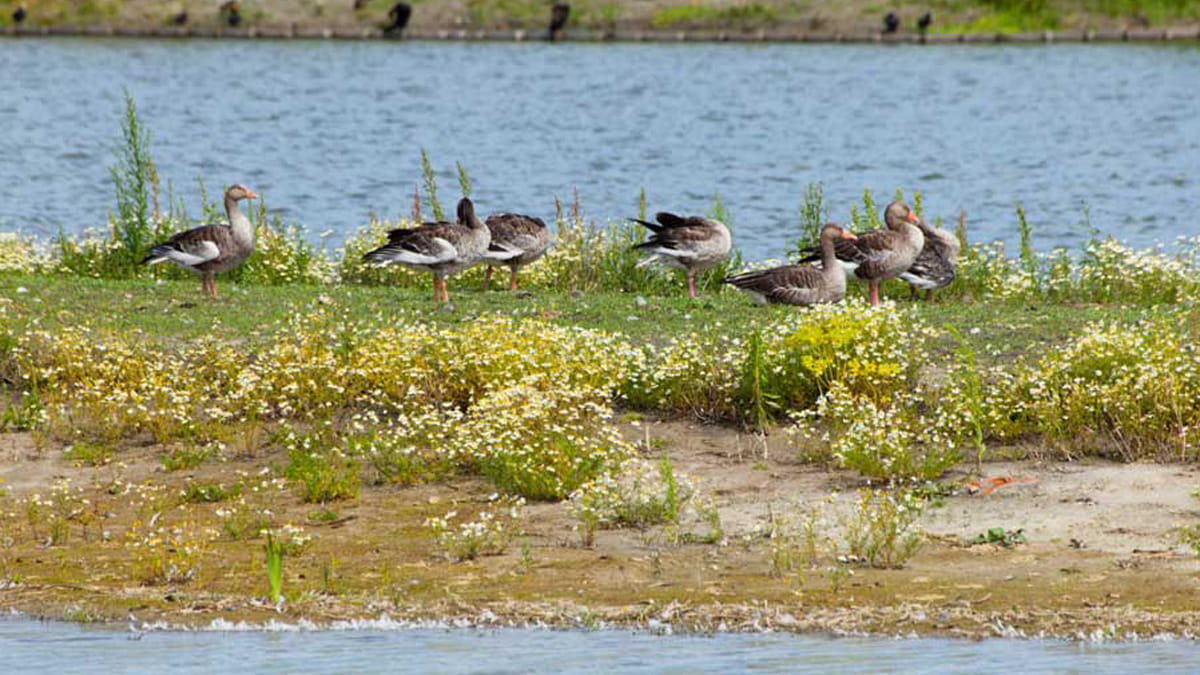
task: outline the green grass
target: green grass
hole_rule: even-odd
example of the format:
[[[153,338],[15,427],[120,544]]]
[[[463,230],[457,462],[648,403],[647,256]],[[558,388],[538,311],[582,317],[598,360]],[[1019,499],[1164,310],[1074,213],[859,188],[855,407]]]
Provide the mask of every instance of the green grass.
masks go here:
[[[657,342],[691,332],[749,333],[753,324],[803,310],[784,306],[756,306],[739,293],[730,290],[693,300],[680,296],[649,296],[645,306],[639,306],[636,294],[599,292],[574,296],[562,293],[537,293],[530,297],[517,297],[505,291],[484,292],[450,284],[454,309],[435,309],[425,290],[378,287],[336,286],[223,286],[221,299],[213,303],[202,296],[197,282],[134,280],[102,280],[67,276],[0,273],[0,298],[9,298],[9,325],[17,332],[35,321],[45,330],[85,323],[98,330],[145,332],[150,339],[169,343],[211,337],[252,345],[268,340],[299,308],[328,299],[359,319],[404,314],[442,325],[456,324],[484,313],[542,317],[557,323],[623,333],[633,339]],[[1015,355],[1065,338],[1089,323],[1101,319],[1132,321],[1153,314],[1156,310],[1112,304],[1062,304],[1047,302],[938,300],[912,304],[916,316],[935,326],[949,325],[958,328],[985,364],[993,358]],[[884,285],[885,296],[906,297],[906,286],[897,282]],[[956,345],[949,335],[936,346],[949,354]],[[850,294],[864,294],[860,284],[851,284]]]

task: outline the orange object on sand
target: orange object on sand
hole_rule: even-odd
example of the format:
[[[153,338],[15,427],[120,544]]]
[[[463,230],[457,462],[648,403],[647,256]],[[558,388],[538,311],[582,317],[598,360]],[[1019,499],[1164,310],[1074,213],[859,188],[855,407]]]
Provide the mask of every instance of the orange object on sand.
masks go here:
[[[996,490],[1002,487],[1015,484],[1026,484],[1037,483],[1036,479],[1025,477],[1000,476],[972,482],[968,484],[968,493],[975,494],[979,493],[985,496],[989,495]]]

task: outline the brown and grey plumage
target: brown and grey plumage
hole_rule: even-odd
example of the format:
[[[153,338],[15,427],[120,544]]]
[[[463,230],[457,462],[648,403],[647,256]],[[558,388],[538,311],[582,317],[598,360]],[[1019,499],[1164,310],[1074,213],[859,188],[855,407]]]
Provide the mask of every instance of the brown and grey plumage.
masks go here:
[[[719,221],[698,216],[683,217],[667,212],[660,212],[656,214],[657,225],[638,219],[631,219],[649,229],[653,232],[646,241],[632,247],[651,254],[639,263],[639,267],[658,262],[685,270],[688,286],[688,295],[692,298],[698,297],[695,282],[695,274],[729,259],[732,247],[731,235],[726,225]]]
[[[258,198],[252,190],[238,183],[225,190],[224,203],[229,221],[229,225],[208,225],[178,233],[166,241],[152,247],[141,262],[150,265],[170,261],[182,267],[198,272],[201,277],[203,289],[213,298],[217,297],[215,274],[233,269],[242,264],[255,249],[255,234],[253,226],[237,205],[239,200]]]
[[[924,236],[917,224],[921,221],[906,203],[898,201],[889,204],[885,211],[885,228],[858,235],[856,240],[835,240],[835,252],[839,263],[848,274],[853,272],[856,277],[869,281],[869,298],[872,305],[879,304],[879,285],[882,281],[896,277],[912,266],[924,245]],[[820,259],[820,251],[810,251],[800,262],[811,262]]]
[[[960,243],[955,235],[945,230],[927,225],[924,221],[917,223],[924,236],[923,248],[912,265],[898,277],[910,285],[912,295],[915,300],[918,288],[926,290],[926,300],[931,299],[933,289],[942,288],[953,282],[956,277],[956,265],[961,249]]]
[[[821,267],[810,265],[787,265],[774,268],[749,272],[728,278],[724,281],[746,293],[757,302],[807,306],[815,304],[840,302],[844,298],[846,289],[846,277],[836,258],[835,241],[840,239],[854,241],[856,236],[838,225],[830,223],[823,227],[820,237]]]
[[[491,242],[483,257],[487,265],[484,281],[484,291],[488,288],[493,266],[507,266],[510,270],[510,290],[518,290],[517,274],[519,268],[535,262],[544,255],[550,244],[550,232],[542,219],[519,214],[505,213],[489,215],[485,222],[490,232]]]
[[[481,261],[491,242],[491,236],[488,227],[476,217],[473,204],[469,199],[463,198],[458,202],[456,222],[429,222],[413,228],[391,230],[388,243],[365,254],[362,259],[377,265],[398,264],[415,270],[430,271],[433,275],[434,302],[449,302],[446,277],[466,269]]]

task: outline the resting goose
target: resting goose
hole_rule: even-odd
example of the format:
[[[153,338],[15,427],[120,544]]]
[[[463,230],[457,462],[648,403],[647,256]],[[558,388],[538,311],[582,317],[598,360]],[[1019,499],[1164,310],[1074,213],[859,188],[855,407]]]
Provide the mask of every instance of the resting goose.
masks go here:
[[[143,259],[141,264],[153,265],[170,260],[181,267],[200,273],[203,289],[214,299],[218,297],[215,279],[215,274],[236,268],[248,258],[255,248],[255,230],[248,217],[239,210],[238,201],[257,198],[257,194],[243,185],[236,184],[225,190],[224,203],[229,221],[228,225],[218,224],[203,226],[178,233],[166,241],[152,247]]]
[[[729,258],[732,244],[730,233],[726,225],[717,220],[696,216],[683,217],[667,212],[656,213],[657,225],[638,219],[633,220],[651,230],[652,234],[648,240],[633,247],[651,254],[637,265],[641,267],[660,261],[669,266],[685,270],[690,298],[698,297],[695,281],[696,273],[712,267]]]
[[[445,278],[470,267],[482,259],[490,244],[491,236],[488,227],[476,217],[472,202],[464,197],[457,205],[457,222],[435,222],[425,223],[413,228],[390,230],[388,243],[365,254],[362,259],[377,265],[397,264],[416,270],[430,271],[433,275],[433,293],[435,302],[450,302]]]
[[[835,240],[857,240],[855,235],[835,224],[829,223],[822,228],[820,239],[821,267],[810,265],[787,265],[769,269],[749,272],[725,279],[725,282],[743,291],[760,304],[773,303],[807,306],[815,304],[840,302],[844,298],[846,289],[846,277],[836,258]]]
[[[955,235],[945,230],[927,225],[922,221],[917,224],[924,236],[924,243],[920,253],[908,270],[898,276],[910,285],[912,298],[916,300],[918,288],[925,289],[926,300],[932,299],[932,289],[945,287],[954,281],[956,264],[961,248],[960,243]]]
[[[484,290],[488,289],[493,266],[507,266],[510,270],[510,290],[518,290],[518,269],[534,262],[544,255],[550,245],[550,235],[546,224],[539,218],[518,214],[505,213],[489,215],[485,223],[490,232],[491,242],[483,256],[487,265],[483,285]]]
[[[888,205],[885,211],[885,228],[861,234],[854,240],[835,240],[836,257],[847,273],[853,272],[857,278],[868,280],[869,285],[869,298],[872,305],[879,305],[879,285],[881,281],[897,277],[913,264],[924,245],[924,235],[917,225],[921,221],[905,202],[896,201]],[[819,259],[820,253],[815,251],[800,262],[811,262]]]

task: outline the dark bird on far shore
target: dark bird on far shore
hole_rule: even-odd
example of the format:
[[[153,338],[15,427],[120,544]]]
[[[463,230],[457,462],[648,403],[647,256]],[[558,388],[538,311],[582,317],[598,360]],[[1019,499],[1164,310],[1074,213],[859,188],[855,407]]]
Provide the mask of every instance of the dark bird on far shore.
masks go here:
[[[229,0],[220,5],[219,10],[228,25],[235,28],[241,23],[240,4],[237,0]]]
[[[901,21],[895,12],[888,12],[883,19],[884,27],[883,34],[893,34],[897,32]]]
[[[18,24],[23,22],[27,15],[27,11],[23,5],[18,5],[12,13],[12,18],[13,22]]]
[[[568,3],[558,2],[553,5],[551,11],[551,19],[548,34],[548,40],[552,41],[556,41],[561,38],[564,29],[569,19],[570,11],[570,6]]]
[[[186,10],[183,10],[172,16],[170,21],[172,25],[178,26],[182,26],[186,24],[188,20],[188,14]]]
[[[384,28],[385,35],[392,36],[396,36],[402,33],[406,27],[412,14],[412,6],[405,2],[398,2],[388,11],[389,22]]]
[[[370,0],[354,0],[353,5],[353,9],[356,11],[363,9],[367,4]]]
[[[918,30],[923,33],[928,30],[932,23],[932,17],[931,12],[927,12],[920,17],[919,18],[917,24]]]

